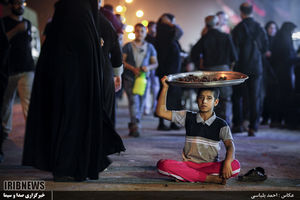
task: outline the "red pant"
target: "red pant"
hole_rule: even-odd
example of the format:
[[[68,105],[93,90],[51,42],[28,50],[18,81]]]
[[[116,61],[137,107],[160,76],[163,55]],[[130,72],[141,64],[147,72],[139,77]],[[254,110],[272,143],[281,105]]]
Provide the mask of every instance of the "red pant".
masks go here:
[[[204,182],[206,179],[207,175],[219,175],[221,172],[223,162],[224,161],[220,162],[196,163],[188,161],[184,162],[185,161],[167,160],[159,160],[157,164],[157,168],[159,173],[167,176],[174,177],[179,180],[186,182]],[[237,176],[240,171],[240,164],[238,160],[234,160],[231,164],[232,168],[232,177]]]

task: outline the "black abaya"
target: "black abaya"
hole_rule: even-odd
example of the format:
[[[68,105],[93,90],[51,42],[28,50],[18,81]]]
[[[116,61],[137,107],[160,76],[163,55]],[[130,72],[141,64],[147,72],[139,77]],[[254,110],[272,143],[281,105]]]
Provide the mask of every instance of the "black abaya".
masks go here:
[[[51,171],[54,176],[70,176],[79,181],[87,179],[98,179],[98,173],[107,168],[110,163],[107,155],[125,150],[121,139],[114,129],[112,123],[104,109],[103,98],[103,89],[102,52],[96,26],[97,22],[97,0],[60,0],[57,4],[51,27],[43,46],[37,66],[27,121],[23,158],[23,165],[28,165],[42,170]]]
[[[300,59],[297,55],[295,50],[293,46],[292,35],[293,31],[296,27],[296,25],[290,22],[285,22],[277,33],[273,41],[271,62],[274,67],[275,71],[279,84],[279,88],[275,93],[277,97],[276,99],[277,103],[277,109],[274,111],[276,116],[275,117],[278,122],[284,119],[286,124],[291,124],[295,120],[294,111],[295,113],[294,99],[295,89],[294,70],[295,64],[299,63]]]
[[[176,27],[174,26],[172,27],[166,24],[158,22],[157,25],[157,32],[156,39],[157,41],[156,46],[158,57],[158,63],[159,65],[156,71],[156,73],[160,79],[161,78],[166,75],[179,73],[181,71],[181,67],[180,48],[178,41],[176,39]],[[167,98],[167,102],[166,102],[168,110],[181,110],[182,108],[181,103],[181,99],[182,91],[180,87],[170,86],[168,91]],[[163,88],[160,82],[160,90]]]
[[[115,124],[115,91],[114,78],[113,80],[114,75],[113,68],[117,68],[122,66],[122,54],[117,34],[111,23],[109,22],[103,14],[99,12],[99,21],[98,31],[100,35],[104,41],[103,48],[104,59],[103,72],[104,74],[103,79],[104,101],[106,112],[111,119]]]

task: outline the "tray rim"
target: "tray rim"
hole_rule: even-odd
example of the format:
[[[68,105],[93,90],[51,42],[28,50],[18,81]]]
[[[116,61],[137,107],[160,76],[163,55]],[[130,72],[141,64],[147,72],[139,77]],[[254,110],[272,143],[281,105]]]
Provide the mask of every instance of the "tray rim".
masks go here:
[[[242,83],[246,81],[249,77],[247,75],[240,72],[232,71],[203,71],[199,70],[201,71],[188,72],[172,74],[168,75],[168,79],[166,82],[171,85],[182,87],[198,88],[213,87],[224,87],[233,85],[237,85]],[[202,82],[194,83],[179,81],[175,81],[171,79],[173,79],[181,77],[185,77],[192,74],[193,75],[197,74],[198,73],[204,75],[217,74],[215,73],[222,74],[221,73],[225,74],[232,73],[239,75],[240,75],[241,78],[239,79],[235,79],[218,81]]]

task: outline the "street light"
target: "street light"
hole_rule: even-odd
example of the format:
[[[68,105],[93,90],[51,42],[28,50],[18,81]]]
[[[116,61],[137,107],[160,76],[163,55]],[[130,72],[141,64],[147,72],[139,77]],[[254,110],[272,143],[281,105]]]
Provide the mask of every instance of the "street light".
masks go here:
[[[127,31],[128,33],[133,32],[134,28],[132,25],[127,25],[125,29],[126,33]]]
[[[129,32],[128,37],[130,40],[134,40],[135,38],[135,34],[134,33],[130,33]]]
[[[119,14],[120,13],[123,11],[123,7],[120,5],[119,4],[116,8],[116,10]]]
[[[140,18],[144,15],[144,12],[142,10],[138,10],[136,13],[136,16]]]
[[[149,22],[147,20],[143,20],[142,23],[145,27],[147,27]]]

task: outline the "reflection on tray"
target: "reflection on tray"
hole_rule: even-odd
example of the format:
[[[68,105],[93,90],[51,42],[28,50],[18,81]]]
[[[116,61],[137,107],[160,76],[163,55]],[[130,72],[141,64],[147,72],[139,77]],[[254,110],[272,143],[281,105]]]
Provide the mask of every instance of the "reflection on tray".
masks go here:
[[[237,85],[243,83],[247,78],[248,80],[248,76],[239,72],[229,71],[198,71],[194,72],[182,73],[170,75],[168,77],[168,83],[171,85],[183,87],[197,88],[210,87],[222,87],[226,86]]]

